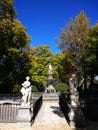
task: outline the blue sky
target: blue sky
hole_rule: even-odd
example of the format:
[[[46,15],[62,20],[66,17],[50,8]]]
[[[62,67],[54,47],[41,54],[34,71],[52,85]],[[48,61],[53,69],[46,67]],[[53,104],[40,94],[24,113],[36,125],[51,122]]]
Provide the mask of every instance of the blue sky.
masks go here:
[[[74,18],[81,12],[79,11],[84,11],[86,15],[90,20],[90,24],[93,25],[97,22],[98,22],[98,0],[13,0],[15,1],[15,5],[14,3],[17,13],[17,17],[20,22],[26,27],[27,33],[31,36],[31,40],[30,44],[35,47],[39,45],[42,45],[47,44],[50,48],[50,50],[54,53],[59,53],[60,51],[56,46],[56,42],[55,38],[60,35],[60,33],[61,29],[65,27],[66,23],[67,23],[69,18]]]

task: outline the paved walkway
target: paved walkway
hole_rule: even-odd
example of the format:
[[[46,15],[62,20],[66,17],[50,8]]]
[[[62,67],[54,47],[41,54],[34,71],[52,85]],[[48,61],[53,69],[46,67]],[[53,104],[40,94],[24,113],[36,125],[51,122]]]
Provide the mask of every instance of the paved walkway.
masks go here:
[[[33,124],[32,123],[32,127],[18,128],[16,124],[14,123],[0,123],[0,130],[72,130],[69,126],[63,114],[60,109],[58,102],[54,101],[55,102],[49,101],[51,102],[43,102],[43,106],[42,104],[41,108],[36,117]],[[87,127],[89,128],[83,129],[80,130],[98,130],[98,122],[96,126],[96,124],[91,125],[91,124]]]
[[[39,112],[36,117],[34,122],[33,127],[40,126],[41,126],[39,130],[71,130],[71,129],[67,123],[65,118],[63,114],[60,109],[58,102],[54,101],[56,102],[49,101],[51,102],[43,102],[43,104]]]
[[[65,118],[63,114],[60,109],[59,105],[57,101],[52,102],[52,101],[48,102],[43,102],[43,103],[40,110],[37,115],[35,119],[33,125],[32,123],[32,127],[28,128],[17,128],[17,125],[13,123],[1,123],[0,126],[0,130],[71,130],[71,129],[67,123]]]

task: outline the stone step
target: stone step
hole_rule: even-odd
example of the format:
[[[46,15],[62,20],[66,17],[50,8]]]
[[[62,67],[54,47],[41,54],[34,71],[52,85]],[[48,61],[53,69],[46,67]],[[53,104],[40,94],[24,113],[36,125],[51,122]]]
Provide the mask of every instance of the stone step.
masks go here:
[[[59,93],[44,93],[43,96],[43,101],[58,101],[59,99]]]

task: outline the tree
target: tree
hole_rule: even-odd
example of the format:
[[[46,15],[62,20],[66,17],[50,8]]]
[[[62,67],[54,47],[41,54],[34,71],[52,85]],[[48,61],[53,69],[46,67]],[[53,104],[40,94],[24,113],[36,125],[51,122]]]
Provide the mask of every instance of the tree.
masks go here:
[[[86,45],[88,37],[89,26],[89,22],[88,19],[84,13],[85,12],[80,12],[80,14],[75,17],[77,18],[73,19],[70,19],[65,29],[62,29],[60,39],[60,43],[59,41],[58,45],[62,50],[66,50],[68,53],[69,57],[71,57],[75,63],[76,64],[80,62],[80,64],[83,60],[86,54]]]
[[[32,66],[30,70],[29,71],[29,72],[32,82],[33,85],[37,85],[35,86],[39,89],[38,90],[42,91],[44,86],[43,86],[45,82],[45,80],[47,77],[48,68],[49,58],[53,56],[52,55],[51,51],[50,51],[48,46],[46,45],[41,45],[35,48],[32,48],[31,46],[30,50],[31,66]]]
[[[91,79],[91,83],[94,84],[93,82],[94,80],[94,76],[97,75],[98,75],[98,24],[94,24],[96,25],[90,27],[89,32],[89,36],[87,46],[87,52],[86,67],[86,72],[88,75],[88,77],[89,75]]]
[[[13,0],[0,0],[0,21],[3,19],[7,18],[8,19],[13,20],[13,19],[16,15],[16,11],[13,5]]]
[[[63,83],[68,83],[68,79],[70,75],[71,72],[72,74],[73,69],[71,61],[67,56],[66,52],[61,52],[63,53],[57,54],[56,53],[55,58],[57,61],[56,60],[57,67],[56,71],[57,69],[58,79]]]
[[[0,24],[0,84],[1,92],[10,93],[16,91],[17,88],[18,90],[18,83],[19,85],[21,81],[25,74],[26,72],[28,75],[28,66],[27,62],[29,61],[28,53],[29,45],[30,38],[26,32],[26,30],[24,26],[15,18],[15,10],[12,3],[13,1],[11,0],[5,1],[0,0],[0,11],[1,15]]]
[[[83,76],[86,77],[85,72],[85,59],[87,54],[87,50],[86,49],[88,37],[89,29],[89,21],[84,12],[83,11],[78,15],[77,15],[75,19],[71,19],[69,20],[67,26],[66,24],[66,28],[62,29],[60,39],[58,39],[58,43],[59,49],[60,47],[62,51],[66,51],[66,52],[68,56],[71,60],[73,65],[77,72],[77,67],[83,74],[84,72]]]
[[[59,63],[61,63],[58,61],[62,60],[60,58],[60,56],[52,54],[53,53],[49,50],[49,46],[45,45],[41,45],[35,48],[31,47],[30,50],[30,58],[32,62],[31,63],[31,69],[29,71],[30,77],[32,78],[31,81],[32,79],[32,84],[36,86],[39,89],[37,90],[41,90],[41,92],[44,88],[46,84],[46,81],[48,77],[48,72],[49,66],[48,66],[50,62],[52,64],[53,70],[52,69],[53,73],[53,77],[54,79],[58,79],[59,77],[59,73],[58,69],[60,65]],[[55,81],[54,85],[56,83]]]

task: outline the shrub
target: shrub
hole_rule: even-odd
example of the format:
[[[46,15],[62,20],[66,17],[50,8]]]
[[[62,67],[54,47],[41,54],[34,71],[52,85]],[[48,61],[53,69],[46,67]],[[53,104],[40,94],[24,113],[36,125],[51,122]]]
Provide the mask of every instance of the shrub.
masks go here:
[[[60,92],[64,92],[67,91],[69,86],[65,83],[61,83],[63,82],[59,83],[56,85],[56,90]]]
[[[34,85],[32,85],[32,92],[38,92],[38,90],[36,86]]]

